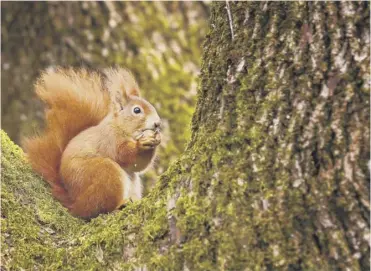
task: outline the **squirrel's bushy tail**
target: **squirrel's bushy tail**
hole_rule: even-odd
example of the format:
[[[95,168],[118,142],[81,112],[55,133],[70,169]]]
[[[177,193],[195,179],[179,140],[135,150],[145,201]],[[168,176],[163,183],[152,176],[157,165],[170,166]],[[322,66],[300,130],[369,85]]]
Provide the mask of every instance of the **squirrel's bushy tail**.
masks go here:
[[[67,207],[69,204],[69,198],[67,193],[59,176],[59,168],[62,154],[69,141],[79,133],[84,130],[99,123],[109,113],[109,94],[105,91],[101,77],[95,73],[89,73],[85,70],[75,71],[71,69],[66,70],[62,69],[54,71],[48,71],[42,74],[35,86],[37,95],[46,104],[45,115],[46,127],[44,133],[35,137],[25,139],[23,145],[32,166],[51,186],[53,195]]]

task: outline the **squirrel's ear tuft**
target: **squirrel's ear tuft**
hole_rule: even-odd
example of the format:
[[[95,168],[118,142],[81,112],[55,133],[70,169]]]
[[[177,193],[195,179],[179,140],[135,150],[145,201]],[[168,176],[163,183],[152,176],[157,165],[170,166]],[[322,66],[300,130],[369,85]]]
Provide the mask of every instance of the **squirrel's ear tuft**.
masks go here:
[[[140,94],[139,88],[133,88],[129,90],[128,89],[127,94],[130,96],[138,96],[139,98]]]
[[[106,86],[109,92],[118,92],[126,99],[130,96],[140,96],[140,92],[139,87],[133,76],[130,71],[127,70],[123,68],[110,68],[103,71],[106,76]]]

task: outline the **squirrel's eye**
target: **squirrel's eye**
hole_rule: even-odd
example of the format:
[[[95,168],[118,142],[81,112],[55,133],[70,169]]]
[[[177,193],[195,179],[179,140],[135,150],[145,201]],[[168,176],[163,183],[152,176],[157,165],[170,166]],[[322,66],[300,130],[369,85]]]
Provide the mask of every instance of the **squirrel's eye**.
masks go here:
[[[141,109],[139,107],[135,107],[133,110],[134,113],[137,114],[141,113]]]

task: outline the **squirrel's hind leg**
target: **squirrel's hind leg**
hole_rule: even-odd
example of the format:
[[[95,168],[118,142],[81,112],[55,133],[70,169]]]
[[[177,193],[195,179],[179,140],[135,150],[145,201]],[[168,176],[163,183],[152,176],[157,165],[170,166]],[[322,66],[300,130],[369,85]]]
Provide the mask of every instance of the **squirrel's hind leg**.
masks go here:
[[[127,174],[113,161],[107,158],[95,158],[85,161],[84,165],[80,165],[79,176],[78,176],[80,180],[74,180],[78,183],[80,181],[84,182],[89,185],[83,189],[78,195],[76,195],[74,203],[70,206],[70,212],[74,215],[85,218],[90,218],[98,216],[101,213],[107,213],[116,209],[124,204],[124,186],[125,184],[124,179],[128,178]]]

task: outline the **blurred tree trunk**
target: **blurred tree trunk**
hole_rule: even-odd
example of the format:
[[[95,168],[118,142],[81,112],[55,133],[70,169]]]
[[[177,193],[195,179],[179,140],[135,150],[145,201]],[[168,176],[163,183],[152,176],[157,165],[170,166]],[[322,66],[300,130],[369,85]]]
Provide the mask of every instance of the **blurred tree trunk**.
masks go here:
[[[48,265],[54,268],[80,270],[110,268],[119,270],[145,266],[149,270],[369,270],[369,217],[370,211],[369,192],[369,117],[370,39],[369,2],[214,2],[212,6],[209,33],[205,44],[197,106],[193,119],[192,136],[187,148],[179,160],[168,169],[152,192],[140,202],[129,206],[119,213],[102,216],[86,224],[67,215],[47,196],[24,188],[33,178],[18,184],[14,175],[17,165],[8,161],[15,152],[9,150],[4,154],[5,220],[7,231],[10,227],[16,236],[25,234],[10,222],[9,214],[14,207],[22,213],[22,203],[13,202],[11,198],[19,190],[26,191],[24,202],[42,200],[36,207],[38,220],[33,224],[36,229],[53,228],[53,232],[44,238],[60,240],[56,249],[45,240],[49,252],[59,256],[54,261],[44,255],[31,254],[23,267]],[[21,248],[10,249],[16,237],[6,236],[5,256],[8,266],[20,266],[13,258]],[[17,241],[23,250],[41,241],[30,237],[27,244]],[[55,208],[59,213],[46,216],[44,211]],[[21,216],[32,218],[35,213],[31,211]]]
[[[199,71],[201,52],[200,46],[206,31],[208,9],[203,3],[153,2],[108,2],[89,1],[85,2],[2,2],[2,119],[3,128],[17,144],[21,141],[19,137],[32,134],[42,120],[42,108],[40,102],[35,100],[33,85],[37,77],[43,69],[55,66],[83,66],[95,69],[104,68],[114,65],[122,65],[130,69],[135,75],[145,97],[157,107],[167,129],[167,142],[171,134],[172,140],[162,154],[162,160],[173,158],[181,153],[190,135],[189,124],[195,104],[196,86],[196,76]]]
[[[186,143],[190,137],[190,123],[196,100],[196,77],[199,72],[201,53],[201,43],[205,35],[208,9],[202,2],[113,2],[105,1],[65,2],[2,2],[2,37],[1,41],[2,51],[2,127],[18,145],[22,137],[33,135],[43,124],[43,105],[35,98],[33,85],[37,77],[43,69],[55,66],[83,66],[94,69],[104,68],[115,65],[121,65],[128,68],[134,73],[145,98],[156,106],[164,125],[164,138],[159,154],[160,158],[153,171],[147,173],[145,178],[153,180],[166,170],[167,165],[183,152]]]

